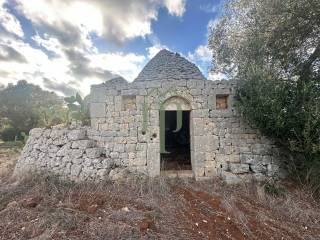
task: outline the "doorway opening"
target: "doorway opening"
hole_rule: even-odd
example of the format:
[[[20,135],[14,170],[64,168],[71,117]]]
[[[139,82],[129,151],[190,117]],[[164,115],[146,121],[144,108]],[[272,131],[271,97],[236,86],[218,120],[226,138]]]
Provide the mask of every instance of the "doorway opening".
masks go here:
[[[182,124],[180,129],[177,129],[177,111],[169,110],[171,111],[164,111],[165,117],[165,122],[164,126],[165,130],[165,153],[161,153],[160,160],[161,158],[161,170],[192,170],[191,164],[190,141],[190,111],[182,111]]]

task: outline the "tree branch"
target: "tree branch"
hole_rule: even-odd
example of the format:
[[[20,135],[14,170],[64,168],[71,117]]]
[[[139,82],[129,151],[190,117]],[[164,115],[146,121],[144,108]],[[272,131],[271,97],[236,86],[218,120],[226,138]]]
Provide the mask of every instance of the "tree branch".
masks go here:
[[[298,66],[300,77],[301,75],[304,79],[304,76],[309,76],[311,70],[310,68],[312,64],[316,59],[320,57],[320,43],[319,43],[313,53],[309,56],[308,60],[300,64],[299,68]]]

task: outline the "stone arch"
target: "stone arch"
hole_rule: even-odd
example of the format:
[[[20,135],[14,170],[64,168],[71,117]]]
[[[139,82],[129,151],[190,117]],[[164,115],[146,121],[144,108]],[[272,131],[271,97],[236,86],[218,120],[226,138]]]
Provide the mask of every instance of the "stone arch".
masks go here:
[[[163,107],[163,110],[168,110],[175,111],[179,110],[186,111],[191,111],[192,109],[192,108],[191,104],[189,100],[183,97],[179,96],[172,96],[168,98],[163,102],[161,103]],[[177,108],[180,107],[180,109]]]

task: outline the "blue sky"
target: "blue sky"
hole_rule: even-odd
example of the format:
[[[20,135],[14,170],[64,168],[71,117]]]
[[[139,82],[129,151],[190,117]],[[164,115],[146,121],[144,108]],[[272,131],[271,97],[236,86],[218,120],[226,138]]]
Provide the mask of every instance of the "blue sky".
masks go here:
[[[76,91],[87,94],[91,85],[105,81],[119,74],[131,82],[143,67],[162,47],[180,53],[190,60],[197,64],[204,75],[210,78],[208,73],[211,63],[211,55],[206,45],[207,43],[208,27],[217,20],[221,12],[222,0],[103,0],[76,0],[72,1],[56,0],[51,1],[43,0],[0,0],[0,87],[24,79],[61,95],[69,95]]]

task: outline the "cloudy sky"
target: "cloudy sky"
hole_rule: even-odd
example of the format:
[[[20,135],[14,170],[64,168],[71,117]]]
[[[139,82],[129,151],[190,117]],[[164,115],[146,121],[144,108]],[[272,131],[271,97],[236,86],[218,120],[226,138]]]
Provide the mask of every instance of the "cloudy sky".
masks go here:
[[[90,89],[90,85],[103,82],[117,75],[121,75],[129,81],[132,81],[143,67],[160,49],[165,48],[175,52],[179,52],[198,65],[201,71],[207,76],[210,66],[211,56],[206,46],[207,42],[208,26],[214,23],[219,14],[223,0],[61,0],[0,0],[0,87],[23,79],[49,90],[54,91],[61,95],[72,95],[76,90],[86,95]]]

